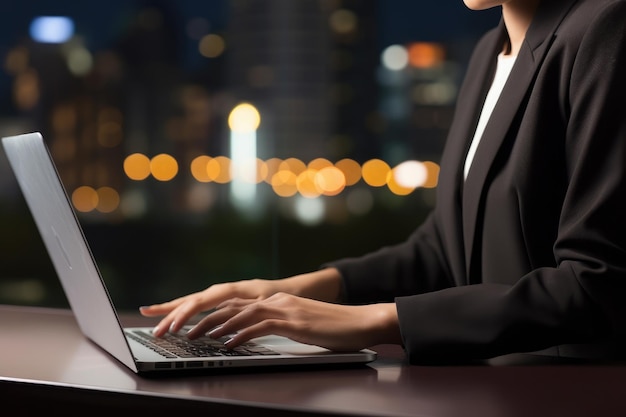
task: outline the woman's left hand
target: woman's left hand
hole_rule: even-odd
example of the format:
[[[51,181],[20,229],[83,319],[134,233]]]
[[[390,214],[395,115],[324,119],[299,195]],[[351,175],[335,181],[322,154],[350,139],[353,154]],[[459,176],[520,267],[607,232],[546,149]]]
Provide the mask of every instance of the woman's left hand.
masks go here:
[[[219,305],[215,311],[204,318],[188,332],[188,337],[192,339],[205,335],[211,328],[209,335],[214,338],[235,334],[226,344],[230,349],[254,338],[267,335],[280,335],[302,343],[320,346],[335,351],[353,351],[383,343],[401,343],[397,313],[395,304],[375,304],[360,306],[347,306],[323,302],[283,293],[278,293],[268,298],[261,300],[231,299]]]

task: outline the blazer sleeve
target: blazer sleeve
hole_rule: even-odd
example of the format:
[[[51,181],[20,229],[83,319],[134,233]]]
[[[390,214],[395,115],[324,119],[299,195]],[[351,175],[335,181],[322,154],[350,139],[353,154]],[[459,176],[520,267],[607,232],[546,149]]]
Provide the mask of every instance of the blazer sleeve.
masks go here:
[[[350,304],[361,304],[381,302],[392,302],[396,296],[409,295],[429,292],[452,286],[452,280],[437,227],[435,214],[431,213],[425,221],[410,236],[406,241],[397,245],[384,247],[374,252],[358,258],[349,258],[333,262],[326,265],[336,267],[342,275],[342,302]]]

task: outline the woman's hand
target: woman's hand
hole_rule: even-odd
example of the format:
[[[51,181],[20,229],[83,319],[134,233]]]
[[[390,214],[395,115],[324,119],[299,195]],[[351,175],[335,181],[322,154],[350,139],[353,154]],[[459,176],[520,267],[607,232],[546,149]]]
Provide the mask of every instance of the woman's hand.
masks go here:
[[[226,301],[217,306],[217,310],[205,317],[187,333],[191,339],[205,335],[209,331],[209,335],[214,338],[235,334],[225,345],[232,348],[254,338],[267,335],[275,335],[284,336],[296,341],[319,346],[336,351],[353,351],[383,343],[401,343],[397,314],[395,304],[376,304],[361,306],[347,306],[323,302],[283,293],[278,293],[268,298],[258,300],[237,298]]]
[[[228,300],[235,299],[241,299],[251,301],[263,300],[279,292],[294,294],[326,301],[336,301],[339,296],[340,280],[340,273],[334,267],[278,280],[270,280],[256,279],[227,283],[215,284],[202,291],[187,295],[162,304],[140,307],[140,314],[150,317],[165,316],[153,330],[153,334],[159,338],[167,332],[177,332],[194,316],[202,312],[210,310]]]
[[[181,297],[168,302],[144,307],[140,307],[141,314],[148,317],[165,316],[153,330],[153,334],[159,338],[167,332],[178,332],[190,318],[200,313],[214,308],[221,303],[232,298],[239,298],[259,300],[266,298],[279,291],[280,286],[278,281],[255,279],[243,281],[217,284],[211,286],[204,290]]]

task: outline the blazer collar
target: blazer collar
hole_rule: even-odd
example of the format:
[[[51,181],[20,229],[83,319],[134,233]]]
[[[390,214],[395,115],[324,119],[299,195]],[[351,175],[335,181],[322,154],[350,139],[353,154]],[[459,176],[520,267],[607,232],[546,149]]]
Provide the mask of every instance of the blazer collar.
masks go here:
[[[477,223],[481,221],[479,214],[484,197],[485,186],[489,181],[489,176],[493,171],[499,152],[504,157],[510,148],[515,137],[512,133],[518,128],[530,92],[539,68],[551,44],[559,25],[567,13],[577,0],[544,0],[540,5],[532,22],[510,75],[501,95],[505,99],[498,102],[486,127],[470,170],[464,184],[461,174],[456,176],[462,190],[462,211],[463,237],[468,283],[480,281],[480,270],[472,270],[472,265],[479,265],[479,259],[473,261]],[[489,64],[482,76],[487,82],[479,89],[475,89],[472,96],[477,111],[472,125],[466,126],[465,136],[466,144],[457,162],[460,167],[464,163],[465,155],[475,128],[480,110],[493,76],[497,54],[501,51],[506,34],[504,23],[500,22],[499,28],[500,36],[493,36],[491,46],[485,49],[492,52],[488,58]]]

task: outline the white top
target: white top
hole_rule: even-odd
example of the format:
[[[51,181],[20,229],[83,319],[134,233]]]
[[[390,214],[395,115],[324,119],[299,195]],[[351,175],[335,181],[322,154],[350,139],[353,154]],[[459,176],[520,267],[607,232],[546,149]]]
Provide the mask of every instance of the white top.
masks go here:
[[[496,73],[491,87],[486,97],[475,133],[467,155],[464,167],[464,179],[466,179],[468,174],[477,149],[485,129],[511,71],[517,56],[513,55],[505,55],[501,53],[498,57]]]

